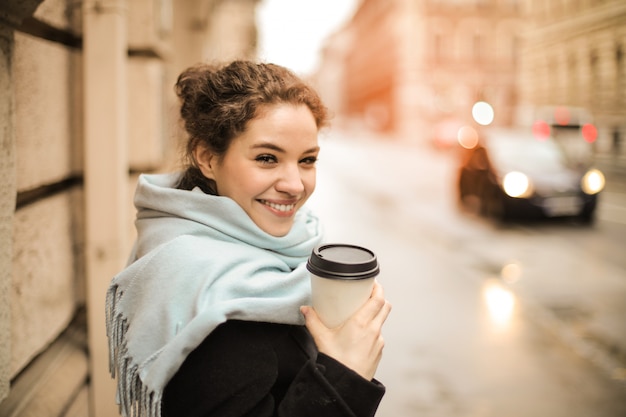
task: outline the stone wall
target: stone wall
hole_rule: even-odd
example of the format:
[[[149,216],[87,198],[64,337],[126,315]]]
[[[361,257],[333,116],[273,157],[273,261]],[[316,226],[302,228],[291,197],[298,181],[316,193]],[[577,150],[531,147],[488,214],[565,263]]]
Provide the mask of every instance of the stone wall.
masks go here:
[[[13,270],[11,287],[12,341],[10,370],[12,378],[58,336],[71,320],[83,297],[77,293],[77,281],[84,281],[84,272],[74,269],[78,264],[75,259],[82,256],[81,249],[82,232],[80,228],[82,213],[82,191],[80,185],[81,166],[80,149],[80,104],[73,93],[82,83],[77,75],[80,55],[76,48],[16,31],[12,66],[14,101],[14,129],[16,153],[16,178],[18,206],[15,212],[13,235]],[[59,0],[43,4],[34,15],[41,20],[55,23],[55,27],[71,31],[68,4]]]
[[[252,57],[255,49],[254,8],[258,0],[187,0],[183,1],[153,0],[4,0],[0,2],[0,177],[3,181],[0,190],[0,415],[13,417],[36,416],[117,416],[114,396],[107,385],[114,386],[107,369],[108,354],[104,327],[104,290],[114,273],[93,264],[93,242],[104,243],[97,231],[124,228],[129,236],[113,243],[113,252],[123,253],[124,260],[134,237],[132,195],[137,173],[169,170],[177,160],[176,147],[180,133],[173,85],[180,70],[201,60]],[[116,216],[102,209],[112,188],[125,189],[128,184],[128,194],[122,203],[129,216]],[[117,74],[96,71],[111,61],[96,62],[114,37],[118,42],[120,63]],[[111,111],[102,111],[97,96],[103,85],[111,86],[116,97],[123,97]],[[103,155],[93,151],[95,145],[106,151],[122,142],[114,168]],[[113,113],[126,119],[112,135],[101,135],[114,122]],[[102,188],[93,186],[94,177],[104,181]],[[112,24],[99,27],[107,13]],[[218,21],[238,24],[208,25]],[[120,171],[120,182],[111,178]]]

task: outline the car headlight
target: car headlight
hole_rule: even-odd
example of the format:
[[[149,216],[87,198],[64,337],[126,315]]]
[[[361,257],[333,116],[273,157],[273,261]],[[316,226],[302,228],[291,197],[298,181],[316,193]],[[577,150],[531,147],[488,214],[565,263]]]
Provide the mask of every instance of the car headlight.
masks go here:
[[[581,181],[581,186],[583,191],[587,194],[591,195],[596,194],[604,188],[605,184],[605,178],[602,172],[596,169],[591,169],[585,173]]]
[[[511,197],[518,198],[525,197],[529,196],[532,192],[532,188],[531,183],[528,177],[524,174],[520,172],[514,171],[508,173],[504,176],[502,185],[505,193]]]

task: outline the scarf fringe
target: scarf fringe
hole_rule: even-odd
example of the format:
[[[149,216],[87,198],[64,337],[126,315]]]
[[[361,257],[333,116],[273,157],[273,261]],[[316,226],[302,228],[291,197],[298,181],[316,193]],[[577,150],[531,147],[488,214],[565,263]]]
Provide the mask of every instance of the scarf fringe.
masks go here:
[[[126,333],[128,329],[127,321],[117,309],[117,305],[123,294],[116,285],[112,285],[109,289],[106,296],[106,327],[109,345],[109,372],[114,379],[117,375],[117,398],[121,415],[125,417],[161,417],[161,404],[162,394],[151,390],[144,385],[139,375],[138,367],[128,355],[126,344]]]

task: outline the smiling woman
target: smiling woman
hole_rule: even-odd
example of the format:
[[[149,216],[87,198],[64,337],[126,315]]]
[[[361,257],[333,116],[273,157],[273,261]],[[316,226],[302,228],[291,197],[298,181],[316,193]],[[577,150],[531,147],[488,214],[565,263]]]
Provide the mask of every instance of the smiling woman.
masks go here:
[[[281,104],[273,105],[264,111],[264,117],[251,120],[245,132],[233,139],[228,152],[222,156],[215,156],[207,146],[200,145],[195,149],[194,157],[203,175],[217,183],[216,191],[219,195],[229,197],[240,205],[257,226],[269,234],[276,236],[284,236],[292,227],[296,213],[304,204],[313,192],[316,184],[315,164],[319,150],[317,143],[317,126],[314,118],[308,107],[304,105]]]
[[[373,378],[382,354],[381,328],[391,308],[377,284],[365,305],[341,326],[331,329],[324,326],[310,305],[311,291],[306,262],[314,247],[323,242],[318,218],[304,205],[316,186],[316,162],[319,151],[318,132],[327,122],[327,111],[316,92],[282,65],[237,61],[224,65],[200,65],[188,69],[179,76],[176,89],[181,101],[181,114],[187,134],[185,165],[180,173],[141,175],[135,195],[137,238],[128,267],[114,278],[107,294],[107,326],[112,372],[118,379],[118,395],[123,416],[205,416],[373,416],[386,388]]]

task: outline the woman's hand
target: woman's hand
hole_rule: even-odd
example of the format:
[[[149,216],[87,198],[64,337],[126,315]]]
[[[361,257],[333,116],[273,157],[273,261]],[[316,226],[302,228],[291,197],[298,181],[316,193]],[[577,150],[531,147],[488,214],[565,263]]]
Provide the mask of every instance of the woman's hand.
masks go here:
[[[314,309],[308,306],[301,307],[301,311],[305,318],[306,326],[313,338],[319,351],[333,358],[359,374],[368,380],[373,379],[381,357],[384,345],[384,341],[381,332],[382,326],[391,311],[391,305],[384,297],[382,286],[376,281],[371,295],[367,302],[345,322],[341,325],[332,329],[327,328],[320,320]]]

